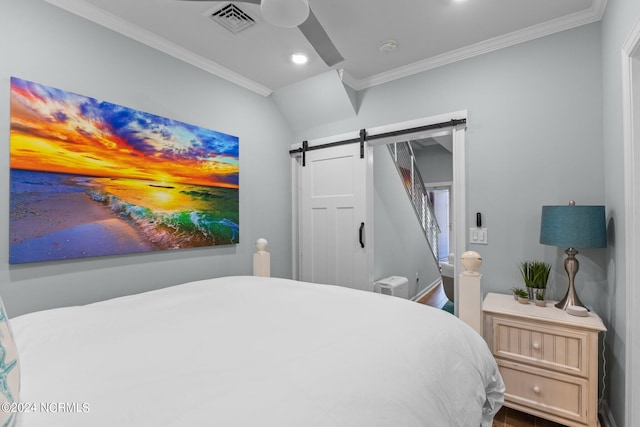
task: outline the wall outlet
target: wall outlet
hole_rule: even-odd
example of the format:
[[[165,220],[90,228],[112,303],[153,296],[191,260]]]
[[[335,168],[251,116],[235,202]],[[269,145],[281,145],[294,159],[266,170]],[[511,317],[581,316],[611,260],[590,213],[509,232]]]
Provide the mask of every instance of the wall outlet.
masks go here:
[[[469,243],[474,244],[479,244],[488,245],[488,235],[487,228],[482,228],[472,227],[471,229],[470,227]]]

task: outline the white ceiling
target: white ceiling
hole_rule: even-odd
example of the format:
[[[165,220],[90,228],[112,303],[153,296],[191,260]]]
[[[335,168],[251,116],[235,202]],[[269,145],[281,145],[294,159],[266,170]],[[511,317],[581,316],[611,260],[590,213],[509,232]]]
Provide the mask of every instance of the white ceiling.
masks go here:
[[[447,0],[309,0],[312,10],[345,60],[331,68],[325,64],[297,28],[289,29],[275,27],[262,19],[259,6],[250,3],[234,2],[255,20],[255,25],[237,34],[232,33],[208,17],[230,1],[143,0],[44,0],[86,18],[265,96],[274,91],[332,70],[339,70],[342,81],[354,89],[359,90],[449,63],[599,20],[606,5],[606,0],[468,0],[460,2]],[[307,52],[311,60],[304,66],[296,66],[288,60],[293,51]],[[397,42],[397,49],[389,53],[381,53],[378,46],[389,39]]]

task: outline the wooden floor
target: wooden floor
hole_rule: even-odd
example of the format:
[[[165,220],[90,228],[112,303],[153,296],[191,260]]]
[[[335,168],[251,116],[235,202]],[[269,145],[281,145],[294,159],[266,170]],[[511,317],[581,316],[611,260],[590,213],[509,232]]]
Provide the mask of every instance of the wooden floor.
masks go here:
[[[441,283],[432,290],[419,299],[417,302],[438,308],[442,308],[448,300],[443,287]]]
[[[562,425],[554,422],[549,421],[512,409],[503,407],[494,418],[493,427],[562,427]],[[441,283],[432,290],[417,301],[417,302],[438,308],[442,308],[448,300]]]

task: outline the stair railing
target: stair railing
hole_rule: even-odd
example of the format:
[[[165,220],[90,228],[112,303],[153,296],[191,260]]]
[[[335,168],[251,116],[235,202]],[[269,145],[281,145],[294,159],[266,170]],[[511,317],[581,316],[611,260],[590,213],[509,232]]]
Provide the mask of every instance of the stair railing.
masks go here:
[[[440,233],[440,229],[434,211],[433,206],[416,163],[415,156],[409,141],[388,144],[389,149],[399,174],[404,184],[408,196],[414,208],[417,217],[430,248],[435,261],[438,265],[439,260],[438,251],[438,238]]]

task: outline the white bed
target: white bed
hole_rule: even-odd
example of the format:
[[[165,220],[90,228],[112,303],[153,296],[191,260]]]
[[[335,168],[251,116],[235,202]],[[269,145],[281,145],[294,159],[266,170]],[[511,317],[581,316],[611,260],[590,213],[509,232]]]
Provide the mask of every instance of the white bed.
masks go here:
[[[21,389],[15,425],[21,427],[60,427],[289,426],[403,426],[490,426],[493,416],[502,404],[504,386],[494,360],[482,338],[463,322],[446,312],[398,298],[343,288],[274,278],[226,277],[189,283],[88,305],[36,312],[10,319],[20,360]]]

